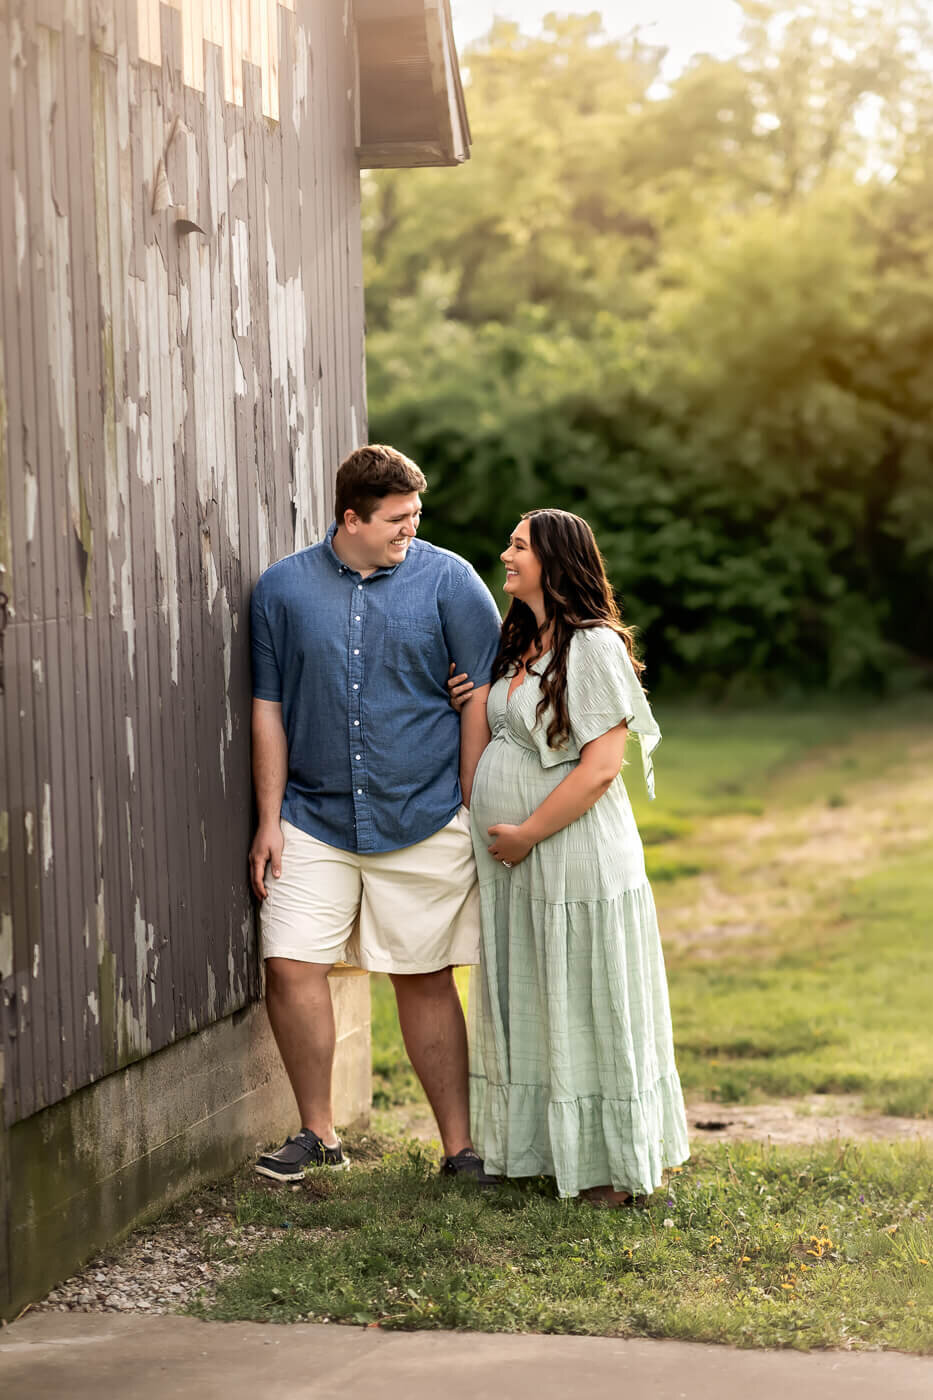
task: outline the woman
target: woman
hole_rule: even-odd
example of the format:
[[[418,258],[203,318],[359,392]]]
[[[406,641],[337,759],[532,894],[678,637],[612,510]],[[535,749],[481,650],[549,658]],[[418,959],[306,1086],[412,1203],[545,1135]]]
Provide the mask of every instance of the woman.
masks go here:
[[[512,596],[486,707],[492,736],[476,770],[470,816],[481,891],[482,953],[470,996],[472,1032],[471,1109],[474,1140],[488,1172],[513,1177],[552,1174],[562,1197],[585,1196],[602,1207],[626,1204],[659,1186],[663,1169],[686,1160],[688,1147],[682,1094],[674,1062],[668,996],[653,899],[646,877],[642,847],[620,772],[627,734],[638,734],[649,792],[653,795],[651,756],[661,737],[641,686],[630,631],[623,627],[595,540],[587,523],[569,512],[544,508],[524,515],[501,557],[506,567],[505,592]]]

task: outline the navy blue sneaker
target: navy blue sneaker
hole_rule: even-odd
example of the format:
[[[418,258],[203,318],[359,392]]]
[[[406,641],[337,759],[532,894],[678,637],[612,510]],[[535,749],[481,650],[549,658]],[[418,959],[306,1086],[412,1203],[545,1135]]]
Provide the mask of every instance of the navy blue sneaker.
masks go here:
[[[333,1170],[345,1170],[349,1165],[349,1159],[344,1155],[340,1141],[334,1147],[326,1146],[313,1131],[303,1128],[294,1138],[289,1137],[281,1148],[274,1152],[261,1155],[255,1165],[257,1173],[277,1181],[293,1182],[302,1180],[310,1170],[323,1167]]]

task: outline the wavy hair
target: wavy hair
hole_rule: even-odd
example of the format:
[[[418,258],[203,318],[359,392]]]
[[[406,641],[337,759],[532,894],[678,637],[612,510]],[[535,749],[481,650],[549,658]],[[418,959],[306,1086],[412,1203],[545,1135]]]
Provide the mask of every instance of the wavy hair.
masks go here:
[[[531,548],[541,565],[541,579],[546,621],[539,629],[533,610],[519,599],[513,599],[503,624],[500,645],[493,670],[493,681],[505,676],[530,648],[533,654],[525,672],[540,676],[542,694],[536,709],[536,723],[550,707],[553,712],[546,732],[549,748],[562,748],[569,738],[570,720],[566,697],[569,650],[574,631],[609,626],[626,647],[638,678],[645,667],[634,651],[634,629],[624,624],[591,528],[583,518],[561,509],[545,508],[526,512],[521,518],[529,522]],[[542,672],[532,671],[530,666],[544,654],[542,639],[549,627],[553,631],[549,658]]]

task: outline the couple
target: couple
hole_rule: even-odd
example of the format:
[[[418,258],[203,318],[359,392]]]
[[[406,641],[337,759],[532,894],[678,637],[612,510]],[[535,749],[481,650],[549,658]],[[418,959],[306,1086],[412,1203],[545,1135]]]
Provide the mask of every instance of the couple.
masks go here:
[[[350,454],[336,476],[335,520],[323,542],[275,564],[259,580],[252,600],[253,760],[259,822],[250,853],[251,882],[260,901],[269,1018],[299,1106],[301,1132],[258,1160],[257,1171],[276,1180],[299,1180],[310,1167],[347,1165],[334,1129],[330,1089],[335,1027],[326,974],[339,961],[390,974],[406,1047],[437,1119],[445,1155],[443,1171],[488,1185],[503,1176],[552,1175],[561,1194],[612,1207],[649,1192],[688,1154],[683,1103],[674,1063],[664,968],[641,846],[619,772],[628,731],[638,734],[650,790],[650,755],[660,736],[641,687],[629,631],[622,625],[589,526],[566,511],[533,511],[519,522],[503,555],[511,607],[503,625],[489,593],[467,562],[416,538],[425,479],[417,466],[391,447],[370,446]],[[468,1094],[468,1039],[451,969],[480,962],[471,989],[472,1094]],[[460,714],[448,702],[447,679],[453,661],[476,682],[453,687]]]

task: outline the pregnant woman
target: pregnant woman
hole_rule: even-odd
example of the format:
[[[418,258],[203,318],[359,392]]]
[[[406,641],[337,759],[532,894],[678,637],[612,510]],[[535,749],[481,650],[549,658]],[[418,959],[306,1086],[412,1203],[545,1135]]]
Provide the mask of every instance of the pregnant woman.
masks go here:
[[[481,963],[471,989],[471,1110],[474,1141],[488,1172],[513,1177],[550,1174],[563,1198],[582,1195],[601,1207],[624,1205],[660,1185],[663,1168],[684,1162],[689,1152],[682,1094],[674,1060],[668,994],[654,906],[640,839],[620,772],[627,735],[638,735],[648,790],[653,795],[651,754],[661,738],[640,681],[629,630],[623,625],[588,523],[568,512],[543,508],[523,516],[501,557],[506,567],[505,591],[511,596],[487,707],[491,738],[476,770],[470,819],[480,883],[482,919]]]

